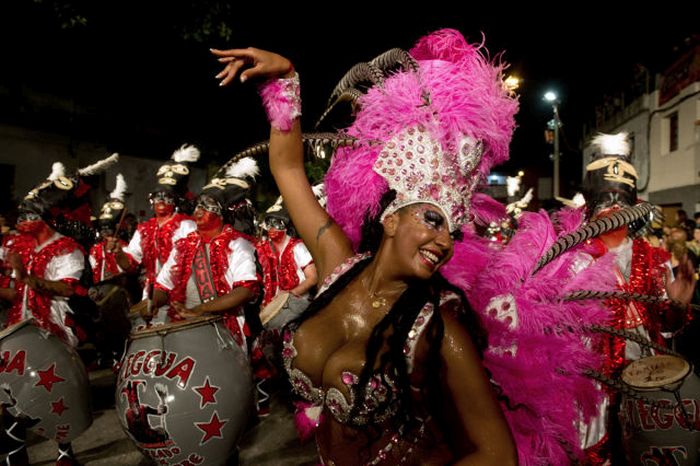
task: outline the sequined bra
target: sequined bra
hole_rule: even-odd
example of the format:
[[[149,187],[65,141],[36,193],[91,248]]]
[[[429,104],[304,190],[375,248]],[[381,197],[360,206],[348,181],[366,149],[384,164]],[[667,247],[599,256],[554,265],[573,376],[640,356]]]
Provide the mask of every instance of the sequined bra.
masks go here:
[[[314,386],[308,375],[292,366],[293,361],[297,355],[293,342],[293,329],[288,329],[284,332],[282,355],[283,363],[289,377],[293,391],[307,401],[319,406],[325,405],[336,420],[342,424],[365,425],[369,422],[380,423],[394,415],[398,407],[398,390],[395,384],[395,378],[389,374],[377,373],[371,376],[365,388],[365,398],[351,420],[349,416],[356,404],[354,387],[358,384],[359,376],[346,370],[341,373],[341,381],[348,389],[349,399],[336,387],[325,389]],[[408,373],[412,373],[416,343],[433,315],[433,303],[427,303],[419,313],[410,331],[403,351],[406,356]],[[324,282],[319,290],[319,295],[331,284],[360,261],[369,258],[367,254],[352,256],[338,267]]]

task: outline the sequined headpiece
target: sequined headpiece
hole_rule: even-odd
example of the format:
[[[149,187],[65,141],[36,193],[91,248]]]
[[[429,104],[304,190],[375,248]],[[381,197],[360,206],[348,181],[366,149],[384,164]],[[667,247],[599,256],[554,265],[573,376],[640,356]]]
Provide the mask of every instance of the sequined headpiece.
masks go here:
[[[451,230],[459,229],[468,221],[471,195],[481,179],[489,173],[492,166],[507,160],[509,143],[515,126],[513,117],[518,107],[517,100],[504,85],[502,73],[505,65],[489,61],[482,44],[470,45],[457,30],[444,29],[423,37],[409,53],[396,49],[352,69],[363,72],[364,81],[354,76],[344,78],[333,93],[343,96],[355,96],[355,120],[345,133],[356,141],[352,147],[342,147],[337,150],[325,179],[329,213],[343,229],[355,247],[359,245],[363,220],[391,213],[406,205],[422,202],[433,204],[444,211]],[[384,212],[380,212],[380,200],[389,189],[396,191],[396,198]],[[388,57],[397,57],[402,69],[390,69]],[[373,83],[365,95],[361,93],[359,83]]]
[[[425,126],[421,124],[399,133],[386,144],[374,163],[373,170],[385,179],[390,189],[396,190],[396,197],[381,215],[380,220],[401,208],[416,203],[429,203],[439,208],[445,213],[450,231],[458,230],[467,220],[469,200],[479,178],[473,171],[480,161],[483,150],[483,144],[466,135],[460,142],[455,152],[445,152],[438,141],[433,138]]]

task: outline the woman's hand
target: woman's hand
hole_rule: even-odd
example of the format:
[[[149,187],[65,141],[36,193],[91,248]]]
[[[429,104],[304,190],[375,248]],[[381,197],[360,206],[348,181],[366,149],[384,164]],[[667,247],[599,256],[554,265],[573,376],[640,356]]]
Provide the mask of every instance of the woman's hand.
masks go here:
[[[232,49],[226,50],[210,49],[211,53],[217,57],[219,62],[225,64],[224,69],[216,75],[216,79],[221,79],[219,85],[224,86],[229,84],[243,68],[247,68],[240,73],[240,81],[244,82],[252,78],[271,79],[275,78],[286,77],[293,72],[293,67],[291,61],[281,55],[271,52],[250,47],[243,49]]]

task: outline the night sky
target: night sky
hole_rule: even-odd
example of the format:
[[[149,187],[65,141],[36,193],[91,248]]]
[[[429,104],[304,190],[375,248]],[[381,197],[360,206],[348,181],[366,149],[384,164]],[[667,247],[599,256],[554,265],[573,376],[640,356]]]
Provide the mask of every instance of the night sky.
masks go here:
[[[112,151],[164,159],[184,141],[201,145],[206,160],[224,161],[237,150],[267,137],[266,120],[252,86],[238,84],[222,90],[214,78],[220,67],[209,55],[208,47],[254,46],[271,49],[290,57],[301,75],[305,126],[310,129],[337,80],[356,62],[368,60],[392,47],[410,48],[418,37],[441,26],[459,29],[471,41],[478,41],[482,31],[491,54],[503,50],[512,70],[525,80],[520,88],[521,108],[510,163],[503,168],[511,173],[522,168],[548,174],[550,148],[544,144],[543,132],[552,108],[541,99],[545,89],[556,89],[561,96],[563,168],[573,184],[580,168],[580,141],[582,124],[593,116],[593,104],[601,101],[603,92],[614,92],[630,80],[635,62],[659,71],[673,59],[675,47],[682,47],[683,39],[700,31],[700,7],[674,7],[667,1],[661,10],[639,10],[640,6],[601,11],[568,3],[559,5],[571,13],[551,13],[558,6],[552,1],[540,7],[496,5],[492,8],[446,5],[451,10],[414,10],[402,16],[367,9],[370,3],[333,3],[334,15],[320,9],[294,10],[294,2],[242,12],[232,6],[220,15],[232,31],[230,42],[184,38],[202,9],[196,2],[71,1],[75,11],[86,18],[86,25],[62,29],[61,22],[71,13],[56,7],[64,3],[46,0],[11,0],[3,2],[0,20],[0,122],[41,128],[104,144]],[[66,98],[67,108],[37,112],[25,96],[28,91]],[[394,11],[404,11],[402,3]],[[637,21],[639,15],[651,18]]]

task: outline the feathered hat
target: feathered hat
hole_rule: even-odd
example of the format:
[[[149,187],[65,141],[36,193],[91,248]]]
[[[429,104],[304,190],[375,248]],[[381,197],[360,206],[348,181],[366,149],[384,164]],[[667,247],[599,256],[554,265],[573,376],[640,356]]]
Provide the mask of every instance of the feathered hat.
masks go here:
[[[621,207],[629,207],[637,204],[637,196],[636,183],[638,176],[635,168],[632,163],[630,142],[626,131],[615,134],[598,134],[592,141],[594,152],[591,162],[587,165],[584,183],[584,195],[590,215],[601,209],[617,205]]]
[[[124,177],[121,173],[116,176],[116,183],[115,188],[109,195],[109,197],[102,206],[98,221],[100,229],[115,229],[121,220],[126,208],[124,204],[126,192],[128,188]]]
[[[20,203],[19,208],[19,213],[33,213],[38,215],[51,226],[62,233],[69,236],[82,238],[91,223],[91,211],[88,196],[90,189],[96,186],[99,180],[99,175],[119,160],[117,153],[86,167],[82,168],[71,174],[66,173],[65,167],[60,161],[53,164],[51,173],[47,179],[30,191]]]
[[[470,196],[484,175],[488,174],[492,166],[507,160],[509,145],[515,125],[514,118],[519,103],[503,83],[504,64],[489,62],[483,44],[469,44],[457,30],[443,29],[422,38],[410,52],[395,49],[351,69],[336,87],[331,98],[329,110],[342,100],[352,101],[357,116],[345,134],[356,141],[352,146],[338,147],[325,181],[329,213],[343,229],[357,248],[364,219],[385,215],[411,203],[426,202],[437,206],[445,213],[451,230],[460,229],[469,219]],[[380,212],[380,200],[389,189],[396,191],[396,198],[384,212]],[[361,83],[371,84],[366,95],[357,90]]]
[[[156,173],[156,185],[151,192],[151,195],[160,192],[166,192],[174,194],[177,198],[185,198],[188,191],[188,183],[190,175],[190,165],[198,160],[200,156],[200,151],[196,146],[184,144],[172,154],[170,161],[160,166]]]
[[[217,204],[220,212],[226,222],[231,224],[240,231],[247,232],[253,227],[255,212],[249,199],[253,192],[255,178],[259,173],[257,163],[252,157],[245,157],[232,164],[228,164],[217,171],[209,183],[204,186],[200,195],[200,199],[204,197],[209,198]]]
[[[284,203],[283,197],[281,195],[275,203],[266,210],[263,218],[266,220],[272,218],[280,219],[288,223],[290,222],[290,218],[289,213]]]

